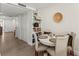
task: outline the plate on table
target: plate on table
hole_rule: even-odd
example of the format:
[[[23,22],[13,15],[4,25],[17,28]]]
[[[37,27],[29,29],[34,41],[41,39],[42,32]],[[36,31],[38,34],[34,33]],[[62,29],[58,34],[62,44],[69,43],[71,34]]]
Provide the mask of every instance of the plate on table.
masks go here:
[[[48,40],[51,42],[56,42],[56,39],[54,38]]]
[[[48,38],[48,36],[39,36],[40,39],[44,39]]]

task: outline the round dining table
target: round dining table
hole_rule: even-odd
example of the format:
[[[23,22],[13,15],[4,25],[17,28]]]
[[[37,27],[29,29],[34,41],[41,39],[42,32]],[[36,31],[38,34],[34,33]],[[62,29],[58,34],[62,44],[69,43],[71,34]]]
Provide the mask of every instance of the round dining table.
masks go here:
[[[55,46],[55,42],[51,42],[48,37],[46,38],[39,38],[40,43],[41,43],[48,46]]]

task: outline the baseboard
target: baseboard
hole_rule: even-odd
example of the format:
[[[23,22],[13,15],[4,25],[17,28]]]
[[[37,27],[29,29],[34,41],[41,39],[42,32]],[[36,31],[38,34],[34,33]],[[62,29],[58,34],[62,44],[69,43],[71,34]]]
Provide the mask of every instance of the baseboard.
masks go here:
[[[3,32],[6,33],[15,33],[12,31],[8,32]]]
[[[28,45],[33,46],[33,44],[29,42],[27,42]]]
[[[14,38],[18,39],[20,38],[16,37]]]

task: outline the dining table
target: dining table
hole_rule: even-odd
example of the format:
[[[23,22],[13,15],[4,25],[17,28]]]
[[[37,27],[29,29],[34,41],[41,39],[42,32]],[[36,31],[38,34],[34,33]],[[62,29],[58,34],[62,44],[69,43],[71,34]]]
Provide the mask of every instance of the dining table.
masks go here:
[[[53,39],[49,38],[51,37],[47,35],[43,35],[41,36],[40,36],[38,40],[39,40],[41,44],[43,44],[47,46],[51,46],[51,47],[56,45],[56,44]],[[52,41],[51,42],[51,40],[52,40]]]

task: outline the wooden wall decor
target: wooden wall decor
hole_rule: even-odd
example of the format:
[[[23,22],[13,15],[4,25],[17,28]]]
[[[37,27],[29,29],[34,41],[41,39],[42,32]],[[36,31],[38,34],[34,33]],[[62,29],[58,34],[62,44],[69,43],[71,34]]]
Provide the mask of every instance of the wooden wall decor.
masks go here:
[[[63,17],[62,13],[58,12],[56,13],[55,13],[54,17],[54,21],[57,23],[62,22],[60,21],[64,18]]]

